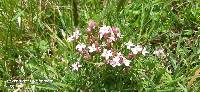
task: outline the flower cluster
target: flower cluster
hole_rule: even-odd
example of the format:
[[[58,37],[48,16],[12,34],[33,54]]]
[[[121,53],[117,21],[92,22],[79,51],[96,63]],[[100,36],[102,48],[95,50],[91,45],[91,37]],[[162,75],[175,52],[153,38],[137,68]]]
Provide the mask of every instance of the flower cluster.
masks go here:
[[[93,57],[94,54],[99,53],[101,56],[104,64],[108,64],[112,66],[113,67],[124,65],[126,66],[130,66],[131,60],[127,60],[130,59],[132,59],[131,55],[134,56],[135,56],[140,53],[144,55],[145,55],[150,52],[146,52],[146,48],[141,45],[135,45],[130,42],[126,43],[127,49],[129,49],[133,52],[128,55],[129,56],[124,55],[116,50],[115,50],[114,46],[116,41],[121,38],[121,34],[119,28],[115,27],[107,26],[104,25],[104,26],[98,28],[97,24],[95,21],[91,20],[90,22],[89,20],[88,26],[86,30],[87,36],[87,43],[80,43],[76,45],[76,49],[81,56],[83,56],[84,59],[89,60]],[[70,42],[78,39],[80,35],[79,31],[77,29],[73,34],[73,35],[68,38],[69,43]],[[82,67],[79,62],[77,62],[72,65],[72,70],[77,70],[77,72],[79,68]],[[99,31],[97,31],[96,33],[97,27]],[[102,66],[102,63],[101,64]]]
[[[127,46],[127,49],[131,50],[132,53],[129,53],[129,57],[131,58],[137,55],[138,54],[142,53],[144,56],[148,53],[150,52],[146,51],[146,48],[141,45],[135,45],[131,42],[130,41],[127,43],[124,44]]]

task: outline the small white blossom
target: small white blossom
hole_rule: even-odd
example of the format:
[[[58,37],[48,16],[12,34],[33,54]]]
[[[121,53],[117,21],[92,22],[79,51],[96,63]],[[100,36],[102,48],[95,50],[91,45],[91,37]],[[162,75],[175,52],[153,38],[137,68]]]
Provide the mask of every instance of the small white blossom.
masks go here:
[[[124,44],[127,46],[127,49],[130,49],[135,47],[135,45],[130,41],[127,43]]]
[[[107,61],[111,55],[112,57],[112,51],[110,50],[104,49],[102,55],[101,53],[102,58],[103,56]]]
[[[78,39],[81,34],[78,29],[74,32],[73,33],[74,38],[75,36],[75,39]]]
[[[69,36],[67,39],[68,42],[71,42],[78,39],[81,34],[77,28],[75,32],[73,32],[73,35]]]
[[[87,48],[85,47],[87,46],[82,43],[81,43],[77,45],[76,48],[78,51],[82,52],[83,50],[83,49]]]
[[[139,54],[137,53],[142,52],[143,48],[141,45],[138,45],[133,48],[131,48],[132,53],[135,54]]]
[[[75,37],[71,36],[67,38],[67,41],[70,42],[74,41],[74,38]]]
[[[81,63],[77,62],[73,64],[72,65],[72,70],[74,71],[78,71],[80,67],[81,67],[83,66],[79,64]]]
[[[97,47],[96,49],[95,44],[92,44],[92,46],[88,46],[89,52],[91,53],[95,51],[97,51]]]
[[[108,31],[112,28],[109,26],[102,26],[104,27],[100,27],[99,36],[100,34],[100,39],[106,34],[107,34],[111,31]]]
[[[164,49],[162,48],[158,48],[152,53],[159,57],[164,57],[165,56]]]
[[[146,50],[145,46],[142,51],[142,53],[144,56],[148,53],[150,52],[146,51]]]
[[[120,60],[121,60],[120,57],[116,56],[117,57],[114,57],[112,61],[115,62],[116,65],[119,66],[121,65]]]
[[[109,63],[112,67],[116,67],[117,66],[117,62],[110,60]]]
[[[125,66],[130,66],[130,62],[132,61],[125,59],[127,60],[123,60],[125,61],[123,62]]]
[[[109,40],[107,41],[111,42],[116,41],[115,38],[116,37],[111,37],[113,36],[109,37]]]

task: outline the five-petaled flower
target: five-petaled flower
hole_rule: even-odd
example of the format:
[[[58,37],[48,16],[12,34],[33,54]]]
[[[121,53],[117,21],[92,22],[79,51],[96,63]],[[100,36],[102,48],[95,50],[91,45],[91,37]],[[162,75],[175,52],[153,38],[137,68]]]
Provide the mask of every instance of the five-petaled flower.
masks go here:
[[[108,58],[112,56],[112,51],[110,50],[104,49],[102,54],[100,55],[103,57],[107,60],[110,59]]]
[[[166,56],[164,52],[164,49],[162,48],[158,48],[152,53],[159,57],[165,57]]]
[[[137,45],[133,48],[131,48],[132,53],[135,54],[139,54],[137,53],[142,52],[143,48],[141,45]]]
[[[142,51],[142,53],[144,56],[148,53],[150,52],[146,51],[146,50],[145,46]]]
[[[77,28],[75,32],[73,32],[73,35],[68,37],[67,40],[69,42],[71,42],[78,39],[81,34]]]
[[[96,25],[96,22],[94,20],[90,20],[88,24],[89,28],[94,29],[95,29]]]
[[[136,46],[130,41],[127,43],[124,44],[128,47],[126,48],[131,50],[131,48],[133,48]]]
[[[99,48],[100,47],[96,47],[95,44],[92,44],[92,46],[88,46],[89,52],[91,53],[98,50]]]
[[[82,52],[86,47],[86,45],[82,43],[81,43],[77,45],[76,48],[79,52]]]
[[[117,53],[116,57],[115,55],[113,59],[108,61],[107,63],[111,65],[112,67],[121,66],[123,64],[126,66],[130,66],[130,62],[132,61],[126,59],[121,53]]]
[[[99,33],[100,39],[105,35],[109,33],[110,33],[111,27],[109,26],[102,26],[104,27],[100,27]]]
[[[72,70],[74,71],[78,71],[81,66],[82,68],[82,65],[80,65],[80,62],[74,62],[76,63],[72,64]]]

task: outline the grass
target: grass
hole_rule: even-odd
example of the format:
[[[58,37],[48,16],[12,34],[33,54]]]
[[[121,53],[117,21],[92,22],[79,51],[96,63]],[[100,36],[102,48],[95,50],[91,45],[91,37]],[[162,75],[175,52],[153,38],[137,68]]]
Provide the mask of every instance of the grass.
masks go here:
[[[22,90],[18,92],[27,90],[31,92],[44,91],[56,91],[60,92],[65,91],[97,91],[126,91],[130,92],[137,91],[142,91],[152,92],[156,91],[175,92],[199,92],[200,88],[199,71],[200,42],[200,2],[197,0],[135,0],[1,0],[0,3],[0,90],[5,91],[17,91],[17,89]],[[83,57],[79,55],[75,49],[76,45],[81,42],[86,42],[85,38],[86,34],[85,29],[87,28],[88,22],[91,19],[96,21],[99,27],[103,25],[118,26],[124,37],[120,41],[121,43],[131,41],[136,44],[144,45],[150,53],[146,56],[140,56],[132,60],[130,68],[118,67],[114,68],[108,65],[102,66],[97,69],[92,62],[100,62],[101,60],[100,55],[96,55],[94,59],[88,61],[83,59]],[[22,87],[16,86],[20,83],[14,83],[9,84],[5,81],[12,80],[48,80],[46,79],[53,80],[50,84],[45,82],[32,84],[29,82],[25,83]],[[79,28],[82,34],[81,41],[75,42],[67,42],[67,37],[73,33],[75,28]],[[159,58],[152,53],[157,49],[155,48],[163,48],[166,54],[166,58]],[[79,71],[75,72],[71,70],[71,65],[78,60],[80,60],[83,66]],[[129,53],[120,48],[120,43],[116,43],[116,47],[120,52]],[[63,37],[62,29],[67,36]]]

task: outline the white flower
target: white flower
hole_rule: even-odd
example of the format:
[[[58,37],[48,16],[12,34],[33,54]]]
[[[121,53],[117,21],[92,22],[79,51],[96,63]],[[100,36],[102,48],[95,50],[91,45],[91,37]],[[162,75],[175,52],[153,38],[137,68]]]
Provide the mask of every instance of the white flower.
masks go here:
[[[66,39],[68,40],[66,41],[71,42],[78,39],[81,34],[80,33],[78,29],[77,28],[75,32],[72,33],[74,34]]]
[[[142,51],[142,53],[144,56],[148,53],[150,52],[146,51],[146,50],[145,46]]]
[[[137,45],[135,48],[139,51],[137,52],[141,52],[143,49],[144,48],[140,45]]]
[[[162,48],[158,48],[152,53],[159,57],[164,57],[165,56],[164,49]]]
[[[116,67],[117,65],[117,63],[116,62],[111,60],[110,62],[109,60],[109,64],[113,67]]]
[[[127,60],[123,60],[125,61],[123,62],[125,66],[130,66],[130,62],[132,61],[125,59]]]
[[[66,39],[68,40],[66,41],[71,42],[75,40],[73,36],[71,36]]]
[[[122,56],[121,52],[120,52],[116,54],[118,55],[116,56]]]
[[[135,45],[130,41],[127,43],[124,44],[127,46],[127,49],[130,49],[135,47]]]
[[[99,36],[100,34],[100,39],[106,34],[110,32],[109,30],[112,28],[109,26],[102,26],[104,27],[100,27]]]
[[[86,47],[87,46],[82,43],[81,43],[77,45],[76,48],[78,51],[82,52],[82,50],[86,48]]]
[[[119,28],[115,27],[112,27],[112,32],[115,33],[118,38],[120,38],[121,34]]]
[[[144,48],[140,45],[138,45],[132,48],[131,49],[132,53],[134,54],[138,54],[139,51],[140,53],[143,49]]]
[[[81,67],[83,66],[79,64],[81,63],[77,62],[73,64],[72,65],[72,70],[75,71],[75,70],[78,71],[80,67]]]
[[[17,17],[17,21],[20,28],[21,26],[21,17],[19,17],[21,16]]]
[[[108,41],[111,42],[115,41],[115,37],[111,36],[111,38],[110,36]]]
[[[78,29],[74,32],[73,33],[73,37],[75,37],[75,39],[78,39],[81,34]]]
[[[97,47],[96,49],[95,44],[92,44],[92,46],[88,46],[89,52],[91,53],[97,50]]]
[[[121,58],[117,56],[115,57],[114,57],[112,61],[115,62],[116,65],[119,66],[122,64],[120,62]]]
[[[109,64],[113,67],[120,66],[123,64],[126,66],[129,66],[131,61],[126,59],[124,56],[123,57],[121,53],[118,53],[117,56],[115,56],[110,62],[109,60]]]
[[[103,56],[107,61],[111,55],[112,57],[112,51],[110,50],[104,49],[102,55],[101,53],[102,58]]]

